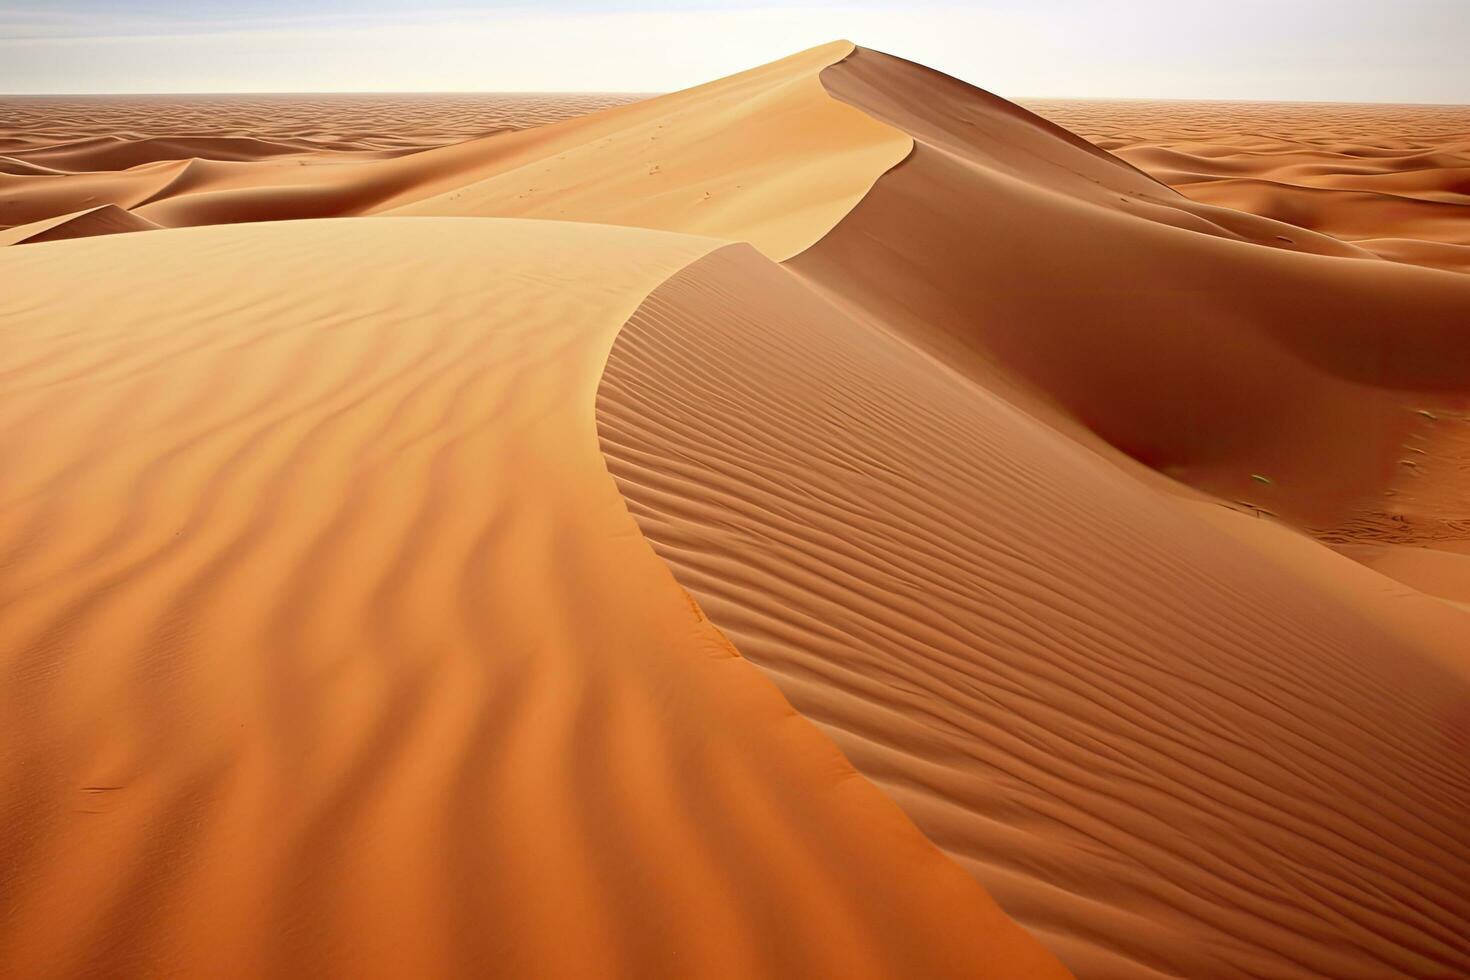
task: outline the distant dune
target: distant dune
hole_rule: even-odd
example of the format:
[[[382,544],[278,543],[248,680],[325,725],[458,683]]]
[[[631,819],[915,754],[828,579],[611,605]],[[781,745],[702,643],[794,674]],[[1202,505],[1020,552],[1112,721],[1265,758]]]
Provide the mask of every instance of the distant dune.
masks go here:
[[[1387,258],[1470,273],[1470,106],[1426,106],[1072,101],[1027,102],[1030,108],[1122,157],[1195,200],[1256,213],[1356,242]]]
[[[126,210],[110,204],[15,227],[0,233],[0,246],[35,243],[159,229],[160,226]]]
[[[1053,121],[921,66],[840,42],[656,99],[501,101],[501,127],[456,98],[248,97],[32,105],[0,140],[0,739],[0,975],[728,977],[1436,977],[1470,974],[1470,279],[1459,271],[1455,126],[1429,109],[1400,123],[1445,142],[1438,151],[1376,128],[1375,116],[1282,118],[1298,135],[1257,145],[1216,107],[1114,116],[1091,104],[1042,106]],[[1383,152],[1360,185],[1340,175],[1372,146]]]
[[[495,132],[528,129],[643,99],[631,93],[548,93],[321,94],[72,96],[0,96],[6,126],[0,132],[0,154],[26,148],[38,150],[105,137],[121,143],[164,143],[176,139],[281,142],[327,151],[414,150],[461,141]]]

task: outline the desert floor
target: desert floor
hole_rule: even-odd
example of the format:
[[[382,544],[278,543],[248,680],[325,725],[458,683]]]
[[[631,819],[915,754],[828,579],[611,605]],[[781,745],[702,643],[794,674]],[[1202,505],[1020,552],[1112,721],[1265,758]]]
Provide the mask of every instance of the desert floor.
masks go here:
[[[1073,101],[1013,103],[903,60],[839,42],[673,95],[236,96],[0,99],[0,976],[39,976],[1418,977],[1470,976],[1470,108]]]

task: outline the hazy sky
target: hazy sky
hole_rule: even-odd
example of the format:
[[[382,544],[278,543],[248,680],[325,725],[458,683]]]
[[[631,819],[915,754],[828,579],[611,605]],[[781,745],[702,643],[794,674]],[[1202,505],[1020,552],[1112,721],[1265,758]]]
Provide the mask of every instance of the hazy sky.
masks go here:
[[[0,0],[0,93],[291,91],[572,90],[664,91],[685,87],[841,37],[936,67],[1009,97],[1046,95],[1376,101],[1470,102],[1470,0],[914,0],[905,4],[872,0],[604,0],[550,0],[537,4],[480,0],[47,0]]]

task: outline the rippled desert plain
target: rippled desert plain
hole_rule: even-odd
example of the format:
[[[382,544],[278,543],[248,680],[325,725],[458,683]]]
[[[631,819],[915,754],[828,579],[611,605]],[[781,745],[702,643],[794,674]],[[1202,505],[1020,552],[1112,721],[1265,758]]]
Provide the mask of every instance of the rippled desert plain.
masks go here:
[[[0,169],[0,976],[686,977],[1456,977],[1470,974],[1470,108],[1455,107],[1005,100],[899,58],[839,42],[674,95],[233,96],[3,99]]]

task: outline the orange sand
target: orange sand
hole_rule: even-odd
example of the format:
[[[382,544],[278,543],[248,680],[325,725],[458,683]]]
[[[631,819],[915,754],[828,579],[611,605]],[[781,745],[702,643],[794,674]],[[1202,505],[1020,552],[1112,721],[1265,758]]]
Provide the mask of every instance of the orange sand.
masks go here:
[[[1242,108],[1110,126],[1085,105],[1083,135],[1128,153],[1167,183],[1018,107],[921,67],[839,42],[688,91],[577,116],[593,103],[376,97],[24,100],[0,147],[0,422],[0,974],[684,976],[1428,976],[1470,974],[1470,427],[1470,283],[1437,208],[1459,208],[1452,115],[1293,117],[1258,146]],[[1306,196],[1316,204],[1298,225],[1275,202]],[[1147,149],[1231,162],[1213,170]],[[1338,181],[1376,146],[1381,163]]]
[[[1195,200],[1248,211],[1351,240],[1389,259],[1470,273],[1470,107],[1428,106],[1038,100],[1026,103],[1032,110],[1113,152]]]
[[[653,232],[547,222],[367,219],[164,232],[5,250],[0,321],[6,323],[4,590],[4,796],[2,973],[241,975],[751,976],[796,970],[834,976],[1061,975],[1049,957],[932,845],[711,628],[639,536],[597,454],[591,399],[611,339],[644,292],[717,242]]]
[[[908,137],[827,96],[816,73],[850,53],[853,45],[839,41],[705,86],[532,130],[502,134],[384,159],[316,154],[305,158],[262,149],[255,160],[209,159],[190,153],[117,171],[0,177],[0,224],[18,225],[104,203],[115,204],[166,227],[380,213],[447,216],[511,216],[607,222],[753,241],[774,257],[785,258],[810,245],[858,201],[878,175],[905,157],[912,144]]]
[[[40,156],[52,162],[62,157],[94,164],[129,147],[150,159],[167,159],[158,152],[186,143],[221,153],[233,145],[237,153],[217,159],[249,159],[252,149],[271,145],[344,152],[413,150],[462,141],[495,132],[520,130],[550,124],[641,99],[640,95],[612,93],[430,93],[422,94],[329,94],[66,96],[0,96],[0,114],[6,122],[0,133],[0,154],[15,159]]]
[[[1427,638],[1370,611],[1379,578],[1297,535],[1323,567],[1291,567],[1200,518],[1170,495],[905,343],[902,330],[846,314],[752,252],[728,249],[695,264],[653,292],[618,338],[600,392],[603,449],[641,528],[716,625],[936,841],[1079,976],[1451,976],[1469,966],[1465,751],[1449,737],[1455,718],[1470,708],[1469,616],[1446,607]]]

